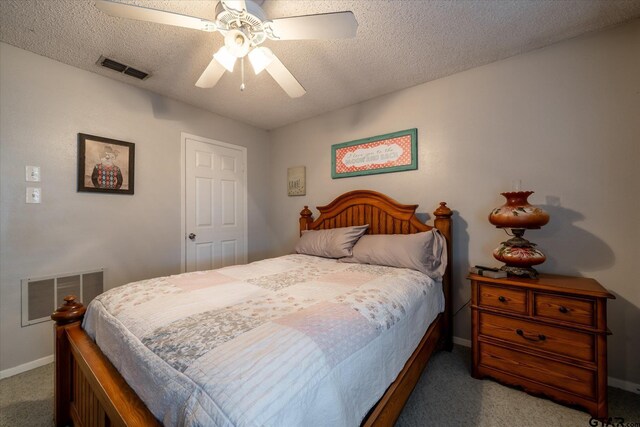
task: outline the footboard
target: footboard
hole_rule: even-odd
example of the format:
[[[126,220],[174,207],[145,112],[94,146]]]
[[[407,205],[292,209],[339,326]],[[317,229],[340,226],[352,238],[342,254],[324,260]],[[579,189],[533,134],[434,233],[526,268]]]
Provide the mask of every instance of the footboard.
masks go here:
[[[105,427],[118,426],[157,426],[161,425],[88,335],[80,326],[86,308],[72,296],[66,296],[64,305],[51,315],[55,323],[55,359],[54,422],[57,427],[68,426]],[[390,426],[394,424],[434,350],[447,338],[443,336],[445,316],[441,313],[432,324],[396,379],[362,422],[362,427]]]
[[[56,426],[65,426],[69,425],[93,427],[112,426],[159,426],[160,424],[146,406],[124,380],[82,328],[81,324],[86,308],[72,296],[67,296],[64,304],[50,316],[55,322],[55,359],[54,420]]]

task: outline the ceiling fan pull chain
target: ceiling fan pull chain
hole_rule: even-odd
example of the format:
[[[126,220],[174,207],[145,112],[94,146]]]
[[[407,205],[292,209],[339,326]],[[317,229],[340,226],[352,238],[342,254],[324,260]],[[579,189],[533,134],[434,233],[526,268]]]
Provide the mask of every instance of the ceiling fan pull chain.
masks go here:
[[[241,80],[240,91],[244,91],[245,87],[245,83],[244,81],[245,77],[244,68],[244,58],[245,57],[241,58]]]

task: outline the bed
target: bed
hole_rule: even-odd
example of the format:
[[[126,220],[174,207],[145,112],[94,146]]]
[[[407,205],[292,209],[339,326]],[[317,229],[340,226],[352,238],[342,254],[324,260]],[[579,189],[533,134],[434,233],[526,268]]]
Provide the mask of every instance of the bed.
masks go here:
[[[92,305],[83,324],[86,308],[71,295],[52,316],[55,321],[55,425],[97,426],[106,425],[160,425],[159,418],[168,424],[181,424],[189,417],[191,425],[252,425],[317,424],[323,412],[330,421],[333,411],[340,415],[331,424],[393,425],[433,351],[438,348],[451,349],[451,211],[443,202],[434,213],[434,227],[424,224],[415,216],[416,205],[403,205],[382,194],[361,190],[345,193],[326,206],[318,207],[320,214],[315,221],[306,205],[298,221],[301,233],[311,230],[331,230],[368,224],[367,235],[424,233],[435,227],[447,241],[446,250],[449,261],[440,281],[434,281],[416,271],[374,265],[352,264],[298,254],[210,272],[191,273],[146,281],[112,290]],[[384,292],[383,316],[368,312],[369,321],[351,337],[334,324],[310,330],[317,306],[337,310],[336,318],[348,317],[352,314],[340,310],[348,303],[363,314],[371,306],[361,299],[368,288]],[[213,317],[232,319],[239,314],[255,323],[227,328],[225,339],[215,345],[200,338],[218,322]],[[432,292],[431,309],[401,301],[420,299],[395,295],[400,286],[419,292]],[[282,274],[289,269],[324,287],[320,294],[298,280],[285,287]],[[373,366],[388,367],[368,376],[356,370],[375,354],[384,354],[384,362]],[[299,308],[274,315],[265,304],[279,298],[294,301]],[[245,354],[260,354],[266,347],[273,347],[285,357],[271,361],[271,353],[257,360],[242,360]],[[188,411],[164,410],[164,402],[173,399],[183,393]],[[407,332],[409,338],[398,338],[399,324],[419,324]],[[250,300],[225,301],[225,294],[232,298],[246,291]],[[129,353],[139,346],[145,357],[135,361]],[[176,303],[161,309],[153,304],[162,298]],[[204,300],[218,301],[215,310],[202,306]],[[403,318],[401,311],[412,312],[420,321]],[[305,378],[303,386],[287,378],[294,371],[294,378]],[[353,292],[332,292],[347,284]],[[164,392],[152,399],[148,394],[154,390]],[[321,364],[311,357],[314,351],[320,354]],[[110,322],[113,312],[119,313],[119,320]],[[339,391],[333,389],[336,382],[344,383]],[[203,359],[210,359],[206,370],[201,363]],[[174,329],[174,323],[182,323],[183,329]],[[184,329],[185,310],[189,321]],[[162,384],[178,384],[165,389]],[[201,286],[215,282],[218,286]],[[139,342],[134,336],[145,336]]]

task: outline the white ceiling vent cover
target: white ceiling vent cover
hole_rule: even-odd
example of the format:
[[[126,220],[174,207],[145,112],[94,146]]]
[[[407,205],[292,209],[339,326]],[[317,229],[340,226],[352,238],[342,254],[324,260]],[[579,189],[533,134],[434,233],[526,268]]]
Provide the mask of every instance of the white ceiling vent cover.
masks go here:
[[[22,291],[22,327],[50,320],[50,316],[56,308],[64,303],[64,297],[68,295],[74,295],[86,306],[97,296],[104,291],[104,269],[80,272],[45,277],[21,279]]]

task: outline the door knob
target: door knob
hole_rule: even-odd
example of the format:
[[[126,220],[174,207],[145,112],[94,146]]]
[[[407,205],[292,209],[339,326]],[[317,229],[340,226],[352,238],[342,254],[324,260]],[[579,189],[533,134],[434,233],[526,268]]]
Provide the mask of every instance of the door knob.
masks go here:
[[[188,236],[189,239],[193,241],[194,239],[195,241],[196,235],[197,234],[192,233],[191,232]]]

